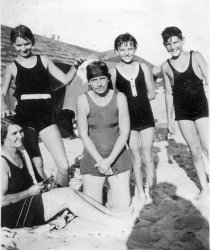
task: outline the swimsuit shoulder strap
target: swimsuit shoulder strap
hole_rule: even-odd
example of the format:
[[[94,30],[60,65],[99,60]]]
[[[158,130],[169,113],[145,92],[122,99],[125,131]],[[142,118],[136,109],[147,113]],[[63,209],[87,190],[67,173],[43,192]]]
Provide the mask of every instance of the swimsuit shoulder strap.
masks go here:
[[[6,160],[8,164],[12,164],[11,163],[13,164],[6,156],[2,155],[1,156],[2,158]]]
[[[169,59],[167,59],[167,61],[172,70],[174,70],[174,68],[171,63]]]
[[[193,50],[191,50],[190,53],[190,60],[189,65],[192,66],[192,56]]]
[[[3,155],[1,155],[2,158],[6,160],[9,166],[12,166],[10,165],[15,166],[15,164],[5,156]],[[26,167],[26,163],[24,158],[20,151],[18,151],[18,153],[23,163],[24,169]]]

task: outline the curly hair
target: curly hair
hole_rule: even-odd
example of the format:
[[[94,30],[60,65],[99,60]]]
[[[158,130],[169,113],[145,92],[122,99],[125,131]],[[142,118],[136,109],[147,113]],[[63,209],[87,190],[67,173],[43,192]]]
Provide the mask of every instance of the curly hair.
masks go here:
[[[5,141],[8,132],[8,128],[10,125],[14,125],[15,124],[14,119],[13,117],[4,117],[6,118],[2,118],[1,121],[1,145],[5,144],[4,143],[4,139]]]

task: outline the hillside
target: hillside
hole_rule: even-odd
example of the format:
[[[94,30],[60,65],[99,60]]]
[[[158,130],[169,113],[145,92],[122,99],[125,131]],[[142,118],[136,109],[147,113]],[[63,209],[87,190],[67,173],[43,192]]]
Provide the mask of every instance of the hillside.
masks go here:
[[[35,35],[35,45],[33,49],[35,54],[46,54],[50,59],[54,61],[59,68],[66,73],[74,62],[75,58],[79,57],[83,57],[88,60],[99,59],[104,60],[107,64],[109,68],[113,68],[120,60],[119,56],[117,56],[113,49],[103,52],[94,51],[89,49],[66,43],[39,35]],[[71,85],[57,91],[55,90],[61,86],[61,83],[56,80],[52,78],[51,81],[52,91],[54,91],[53,98],[54,98],[56,113],[63,108],[75,110],[75,103],[78,96],[82,93],[87,90],[87,84],[85,78],[81,79],[78,73],[72,82]],[[14,48],[10,42],[10,33],[12,28],[7,26],[1,25],[1,77],[3,76],[4,70],[7,64],[13,61],[16,57],[16,53]],[[151,63],[144,59],[138,56],[134,56],[134,60],[142,63],[146,63],[150,68],[153,73],[154,66]],[[13,85],[10,91],[10,98],[11,106],[14,108],[15,99],[12,97],[15,87]],[[83,71],[83,75],[85,75],[85,69],[84,67],[79,71]],[[156,82],[156,87],[158,86]]]
[[[97,58],[103,60],[117,63],[119,61],[119,57],[115,54],[114,50],[110,50],[103,52],[94,51],[89,49],[80,47],[75,45],[73,45],[49,38],[38,35],[35,35],[35,40],[34,53],[43,53],[49,56],[52,60],[60,63],[72,65],[75,58],[82,56],[88,59],[92,59]],[[1,75],[3,72],[5,67],[9,62],[13,61],[16,56],[15,50],[14,49],[10,42],[10,33],[12,28],[2,25],[1,26]],[[135,56],[135,60],[146,63],[153,69],[153,65],[146,60],[138,56]]]
[[[100,53],[99,52],[88,49],[73,45],[49,38],[37,35],[35,35],[35,40],[34,53],[38,53],[39,54],[43,53],[47,55],[54,61],[56,61],[60,63],[69,64],[69,65],[73,64],[74,58],[81,56],[88,58],[92,56],[93,55],[97,57]],[[1,75],[3,72],[5,67],[9,62],[13,61],[16,56],[16,53],[13,47],[10,42],[10,33],[12,28],[2,25],[1,26]]]

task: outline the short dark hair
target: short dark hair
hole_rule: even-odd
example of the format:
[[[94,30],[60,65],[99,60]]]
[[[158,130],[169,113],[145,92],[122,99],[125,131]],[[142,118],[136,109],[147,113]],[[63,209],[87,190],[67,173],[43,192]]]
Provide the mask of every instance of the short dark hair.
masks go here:
[[[89,82],[92,78],[93,78],[104,75],[104,76],[108,76],[106,77],[110,78],[110,75],[108,67],[103,61],[99,60],[100,61],[94,61],[92,62],[86,67],[87,73],[86,75]]]
[[[138,45],[136,38],[135,40],[135,37],[128,33],[123,33],[125,34],[120,34],[115,40],[114,45],[114,49],[117,50],[118,50],[119,47],[123,44],[128,44],[126,43],[131,42],[136,50],[137,47]]]
[[[3,118],[1,120],[1,145],[5,144],[4,143],[4,139],[5,141],[8,132],[8,128],[10,125],[14,125],[15,123],[14,118],[12,117],[8,117],[10,116]]]
[[[170,37],[171,38],[173,36],[177,36],[178,38],[182,40],[183,39],[182,32],[180,29],[174,26],[169,27],[165,28],[161,34],[162,38],[163,38],[163,42],[166,43]]]
[[[12,30],[10,34],[10,40],[12,44],[15,43],[17,38],[20,37],[24,39],[29,40],[33,43],[31,44],[34,45],[35,41],[34,36],[32,32],[27,26],[23,25],[20,25],[18,26],[13,29]]]

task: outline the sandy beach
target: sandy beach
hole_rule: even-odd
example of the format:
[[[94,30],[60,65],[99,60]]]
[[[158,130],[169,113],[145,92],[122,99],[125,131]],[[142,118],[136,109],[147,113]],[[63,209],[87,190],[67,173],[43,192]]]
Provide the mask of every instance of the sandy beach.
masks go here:
[[[199,184],[197,176],[192,164],[190,153],[178,129],[175,136],[171,140],[167,140],[166,116],[163,90],[159,90],[156,99],[151,104],[156,122],[155,137],[153,151],[157,177],[157,186],[155,190],[153,203],[144,206],[136,223],[130,231],[124,233],[113,231],[109,231],[99,224],[79,218],[75,218],[63,229],[50,231],[50,225],[41,226],[35,229],[30,228],[13,230],[2,229],[2,239],[3,249],[40,250],[54,249],[59,250],[65,250],[69,249],[76,250],[93,250],[97,249],[102,250],[122,250],[129,249],[142,250],[146,249],[153,250],[205,250],[209,249],[209,200],[205,199],[196,200],[196,197],[199,193]],[[66,151],[70,163],[75,168],[79,168],[79,161],[82,156],[83,147],[81,139],[77,138],[72,140],[63,139]],[[42,143],[40,143],[47,175],[55,175],[57,170],[55,165],[49,153]],[[134,194],[134,180],[132,174],[130,183],[133,196]],[[206,170],[208,174],[208,166],[206,163]],[[28,156],[26,155],[27,160],[29,164]]]

